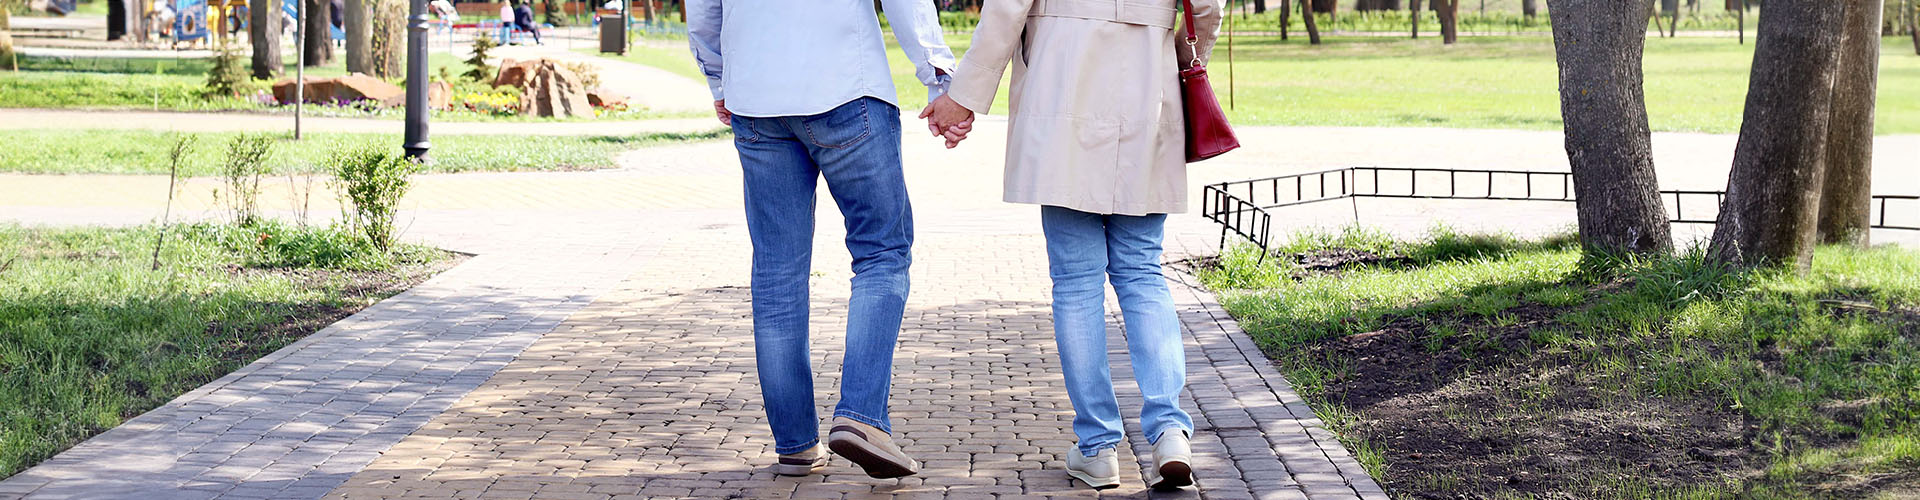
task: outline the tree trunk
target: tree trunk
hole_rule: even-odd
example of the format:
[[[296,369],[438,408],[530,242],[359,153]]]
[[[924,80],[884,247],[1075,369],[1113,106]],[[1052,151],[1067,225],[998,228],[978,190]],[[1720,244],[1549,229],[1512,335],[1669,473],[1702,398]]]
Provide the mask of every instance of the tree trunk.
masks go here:
[[[1339,0],[1304,0],[1312,3],[1312,11],[1318,13],[1328,13],[1330,21],[1336,19]]]
[[[1410,5],[1410,15],[1411,25],[1410,34],[1412,39],[1418,39],[1419,35],[1419,21],[1422,15],[1421,4],[1421,0],[1411,0]]]
[[[345,8],[343,28],[345,32],[345,54],[347,71],[371,74],[375,73],[371,67],[371,25],[367,0],[345,0],[344,4]]]
[[[1882,8],[1881,0],[1843,0],[1846,4],[1840,56],[1832,93],[1832,106],[1826,142],[1824,179],[1819,206],[1818,234],[1820,243],[1867,246],[1869,242],[1874,114]]]
[[[1280,0],[1279,19],[1281,40],[1285,41],[1290,38],[1291,4],[1291,0]]]
[[[1458,33],[1458,10],[1461,0],[1433,0],[1438,11],[1438,16],[1441,26],[1441,32],[1443,44],[1453,44],[1457,41]]]
[[[281,10],[277,2],[265,8],[249,8],[249,37],[252,50],[251,68],[252,76],[257,79],[274,79],[284,70],[281,52]]]
[[[1263,14],[1267,9],[1266,0],[1253,0],[1254,14]]]
[[[1400,9],[1399,0],[1359,0],[1355,5],[1355,11],[1388,11]]]
[[[0,4],[0,68],[12,71],[17,70],[17,56],[15,55],[10,30],[10,9]]]
[[[1912,41],[1916,55],[1920,55],[1920,5],[1907,8],[1908,16],[1908,31]]]
[[[1585,251],[1593,255],[1664,254],[1672,249],[1670,224],[1660,196],[1651,148],[1650,131],[1643,90],[1644,13],[1639,5],[1611,0],[1547,0],[1559,72],[1559,88],[1567,151],[1574,182],[1579,235]]]
[[[371,23],[371,55],[368,74],[385,79],[404,77],[404,67],[407,19],[409,4],[407,0],[366,0],[369,4]]]
[[[1301,8],[1301,13],[1308,32],[1311,45],[1317,45],[1321,44],[1321,39],[1315,16],[1311,6],[1314,0],[1297,0]]]
[[[648,24],[652,24],[655,19],[655,7],[652,0],[639,0],[643,8],[643,20]]]
[[[1816,235],[1824,157],[1835,76],[1838,66],[1845,4],[1831,0],[1767,0],[1764,21],[1760,25],[1742,123],[1727,190],[1708,254],[1718,260],[1740,266],[1784,264],[1803,270],[1809,266]]]
[[[1528,20],[1532,20],[1536,17],[1538,12],[1538,0],[1522,0],[1522,8],[1524,17]]]
[[[308,67],[324,66],[331,62],[333,55],[333,48],[331,36],[331,3],[327,0],[299,0],[307,2],[305,22],[303,26],[305,59],[304,63]]]

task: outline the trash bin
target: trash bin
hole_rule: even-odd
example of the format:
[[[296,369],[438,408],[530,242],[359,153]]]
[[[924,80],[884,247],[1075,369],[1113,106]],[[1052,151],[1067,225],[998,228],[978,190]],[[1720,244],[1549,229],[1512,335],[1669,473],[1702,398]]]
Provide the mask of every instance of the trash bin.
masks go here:
[[[628,34],[622,17],[617,15],[603,15],[599,17],[600,33],[600,53],[615,53],[624,55]]]

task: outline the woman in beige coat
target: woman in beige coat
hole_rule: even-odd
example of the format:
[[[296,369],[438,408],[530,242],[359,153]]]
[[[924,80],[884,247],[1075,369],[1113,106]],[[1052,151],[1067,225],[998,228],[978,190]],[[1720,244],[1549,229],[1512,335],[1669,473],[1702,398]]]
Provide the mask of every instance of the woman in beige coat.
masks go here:
[[[1189,39],[1181,29],[1178,0],[992,0],[985,3],[971,46],[953,76],[950,91],[923,111],[935,133],[946,135],[951,146],[971,129],[972,114],[989,110],[1005,67],[1013,65],[1004,200],[1040,205],[1053,285],[1054,328],[1068,390],[1076,415],[1077,453],[1068,453],[1067,472],[1097,489],[1118,486],[1119,467],[1115,447],[1125,439],[1106,356],[1105,286],[1110,279],[1123,313],[1132,367],[1144,400],[1139,422],[1156,451],[1147,486],[1163,490],[1191,485],[1193,475],[1188,442],[1194,424],[1178,404],[1186,367],[1180,327],[1160,265],[1164,221],[1167,215],[1187,210],[1183,112],[1177,71],[1208,57],[1221,19],[1217,0],[1192,0],[1197,37]]]

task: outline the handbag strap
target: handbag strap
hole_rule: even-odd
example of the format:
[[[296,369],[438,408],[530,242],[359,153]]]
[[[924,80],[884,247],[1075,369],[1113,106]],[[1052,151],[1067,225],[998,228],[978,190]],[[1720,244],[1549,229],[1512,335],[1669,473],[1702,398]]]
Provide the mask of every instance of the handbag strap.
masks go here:
[[[1197,49],[1197,43],[1198,39],[1195,29],[1194,8],[1191,0],[1181,0],[1182,4],[1182,12],[1184,19],[1184,29],[1186,33],[1184,41],[1188,46],[1193,57],[1189,67],[1201,67],[1200,55]]]
[[[1193,12],[1194,8],[1191,0],[1181,0],[1186,34],[1186,41],[1189,45],[1193,45],[1197,44],[1197,37],[1194,25],[1195,24]]]

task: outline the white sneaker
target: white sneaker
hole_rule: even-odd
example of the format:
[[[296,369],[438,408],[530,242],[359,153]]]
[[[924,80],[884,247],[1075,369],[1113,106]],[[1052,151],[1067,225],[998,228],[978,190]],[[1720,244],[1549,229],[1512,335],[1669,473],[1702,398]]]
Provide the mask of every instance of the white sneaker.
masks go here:
[[[1147,483],[1150,488],[1160,491],[1171,491],[1193,484],[1190,443],[1186,431],[1178,429],[1163,431],[1156,442],[1154,448],[1154,465],[1148,472]]]
[[[828,463],[828,456],[820,445],[816,445],[800,452],[780,455],[772,470],[775,474],[785,476],[806,476],[811,474]]]
[[[1069,451],[1067,458],[1067,474],[1084,482],[1094,489],[1105,489],[1117,487],[1119,483],[1119,467],[1116,451],[1111,447],[1102,449],[1098,454],[1092,457],[1086,457],[1077,447]]]
[[[921,465],[901,450],[888,434],[870,425],[844,417],[835,417],[829,435],[828,448],[858,465],[871,477],[883,479],[897,478],[918,474]]]

